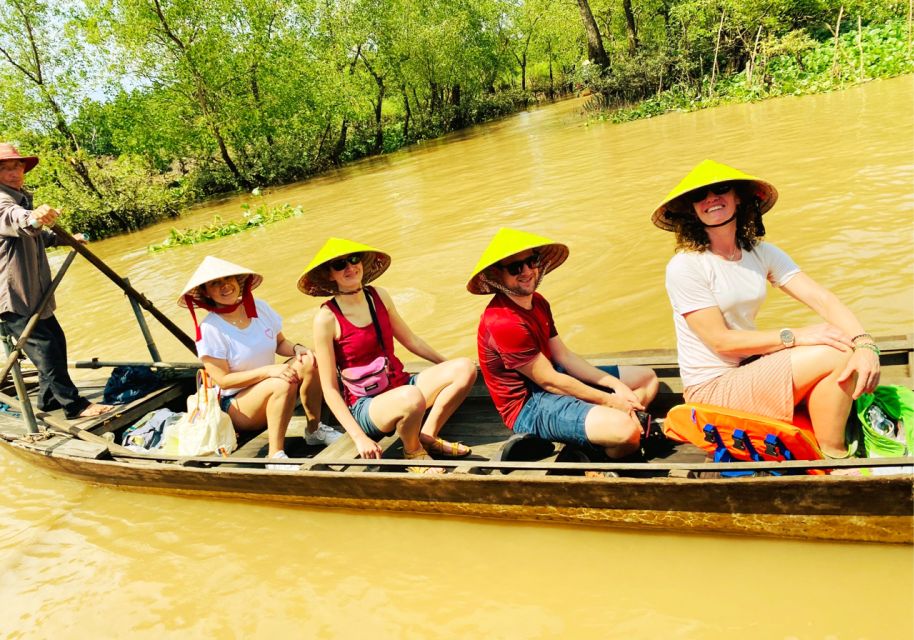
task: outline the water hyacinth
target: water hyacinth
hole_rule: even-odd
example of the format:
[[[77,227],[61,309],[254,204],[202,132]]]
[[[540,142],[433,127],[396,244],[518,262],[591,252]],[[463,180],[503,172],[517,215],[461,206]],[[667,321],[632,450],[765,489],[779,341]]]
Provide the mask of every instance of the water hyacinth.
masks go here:
[[[208,241],[240,233],[253,228],[257,228],[294,217],[299,217],[304,214],[301,206],[292,206],[286,203],[279,206],[271,207],[264,204],[257,206],[253,211],[248,204],[242,205],[243,215],[240,221],[223,221],[220,215],[214,216],[212,223],[203,227],[195,229],[182,229],[172,228],[168,237],[161,243],[148,246],[149,252],[156,252],[183,245],[190,245]]]

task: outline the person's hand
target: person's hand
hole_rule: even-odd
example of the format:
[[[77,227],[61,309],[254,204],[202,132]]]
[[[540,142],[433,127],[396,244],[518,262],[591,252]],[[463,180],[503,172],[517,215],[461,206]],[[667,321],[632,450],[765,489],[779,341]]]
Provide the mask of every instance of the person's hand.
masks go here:
[[[293,354],[297,361],[303,364],[309,365],[307,364],[313,365],[315,358],[313,352],[305,346],[300,344],[295,344],[293,347]]]
[[[864,393],[872,393],[878,384],[881,376],[879,358],[873,349],[859,346],[854,352],[844,370],[837,379],[838,384],[846,383],[856,372],[856,383],[852,396],[855,400]]]
[[[841,330],[833,325],[826,323],[804,327],[794,330],[795,342],[795,346],[828,345],[841,351],[848,352],[852,351],[854,346],[850,338]]]
[[[59,212],[48,205],[44,204],[31,211],[30,222],[34,221],[44,226],[53,226],[59,216]]]
[[[626,405],[633,409],[639,410],[643,410],[644,408],[636,394],[626,385],[620,381],[617,385],[613,387],[614,393],[618,398],[626,403]]]
[[[361,459],[380,459],[382,456],[382,450],[378,443],[369,438],[367,435],[362,434],[354,440]]]
[[[82,233],[75,233],[74,235],[73,233],[73,238],[81,244],[87,244],[89,240],[88,236]]]
[[[285,363],[281,364],[276,364],[265,367],[268,377],[275,378],[279,378],[291,384],[300,382],[300,380],[295,372],[294,368],[289,363]]]
[[[623,396],[618,393],[608,393],[601,404],[604,406],[622,411],[626,413],[629,413],[637,409],[643,408],[637,398],[631,399]]]

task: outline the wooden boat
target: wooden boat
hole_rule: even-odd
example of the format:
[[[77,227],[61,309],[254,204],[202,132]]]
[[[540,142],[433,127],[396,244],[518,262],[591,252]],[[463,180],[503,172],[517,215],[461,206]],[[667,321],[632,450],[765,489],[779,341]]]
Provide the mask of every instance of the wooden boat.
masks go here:
[[[705,454],[692,445],[668,443],[644,462],[579,462],[566,455],[570,451],[543,441],[515,438],[501,423],[484,386],[479,384],[441,434],[474,447],[472,458],[421,463],[446,467],[445,475],[427,476],[405,473],[402,450],[396,436],[382,440],[383,460],[360,461],[349,437],[322,449],[304,445],[302,416],[293,419],[286,445],[295,473],[265,470],[266,434],[261,434],[243,443],[231,456],[189,458],[131,451],[109,440],[150,410],[167,405],[179,409],[192,386],[192,376],[186,376],[101,418],[75,422],[67,421],[57,412],[36,414],[45,431],[31,435],[20,421],[0,412],[0,440],[8,451],[41,467],[92,482],[131,490],[350,509],[366,509],[514,520],[541,521],[678,531],[914,544],[914,458],[817,462],[739,463],[739,468],[758,471],[820,468],[902,466],[896,475],[791,475],[730,478],[712,477],[724,465],[704,463]],[[661,392],[651,409],[656,418],[681,401],[681,385],[673,351],[642,351],[596,357],[592,361],[651,365],[661,378]],[[883,383],[912,386],[914,359],[911,336],[881,338]],[[21,407],[6,387],[0,397],[13,411]],[[585,471],[616,471],[621,477],[587,477]],[[101,387],[85,389],[91,398]]]

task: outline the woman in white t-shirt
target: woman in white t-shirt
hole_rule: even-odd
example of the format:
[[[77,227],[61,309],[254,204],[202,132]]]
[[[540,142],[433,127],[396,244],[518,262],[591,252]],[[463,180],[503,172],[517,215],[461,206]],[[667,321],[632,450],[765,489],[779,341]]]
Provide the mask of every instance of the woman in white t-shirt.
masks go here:
[[[251,292],[262,282],[262,277],[250,270],[208,255],[190,279],[179,299],[179,304],[189,308],[195,324],[197,352],[206,370],[221,390],[221,404],[238,430],[268,429],[270,458],[284,458],[285,434],[297,401],[300,397],[307,419],[305,439],[306,444],[328,444],[343,434],[319,422],[322,396],[313,353],[305,346],[292,342],[283,335],[281,317],[263,300],[254,299]],[[194,307],[206,309],[210,313],[198,325]],[[292,466],[274,465],[275,469],[292,470]],[[289,359],[276,364],[276,354]]]
[[[781,249],[761,240],[764,235],[762,217],[777,201],[777,191],[770,183],[707,159],[692,170],[666,197],[651,217],[656,227],[676,233],[676,253],[666,268],[666,286],[672,305],[685,401],[717,405],[791,422],[795,406],[805,401],[821,450],[833,458],[846,456],[845,428],[853,399],[876,388],[880,375],[878,346],[851,311],[834,294],[804,273]],[[827,322],[811,326],[765,330],[756,329],[754,320],[766,296],[767,283],[779,288],[820,315]]]

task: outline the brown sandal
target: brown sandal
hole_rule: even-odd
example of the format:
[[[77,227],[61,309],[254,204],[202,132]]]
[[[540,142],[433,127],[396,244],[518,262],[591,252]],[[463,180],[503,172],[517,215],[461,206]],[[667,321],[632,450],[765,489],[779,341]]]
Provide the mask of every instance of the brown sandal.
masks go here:
[[[447,471],[442,467],[422,466],[413,466],[411,467],[407,467],[407,471],[411,473],[435,475],[443,474]],[[417,451],[411,453],[404,451],[403,455],[405,460],[432,460],[431,456],[427,453],[425,449],[420,447]]]
[[[459,442],[452,442],[436,437],[432,442],[426,445],[428,451],[435,454],[448,457],[460,458],[470,455],[472,452],[471,448]]]

